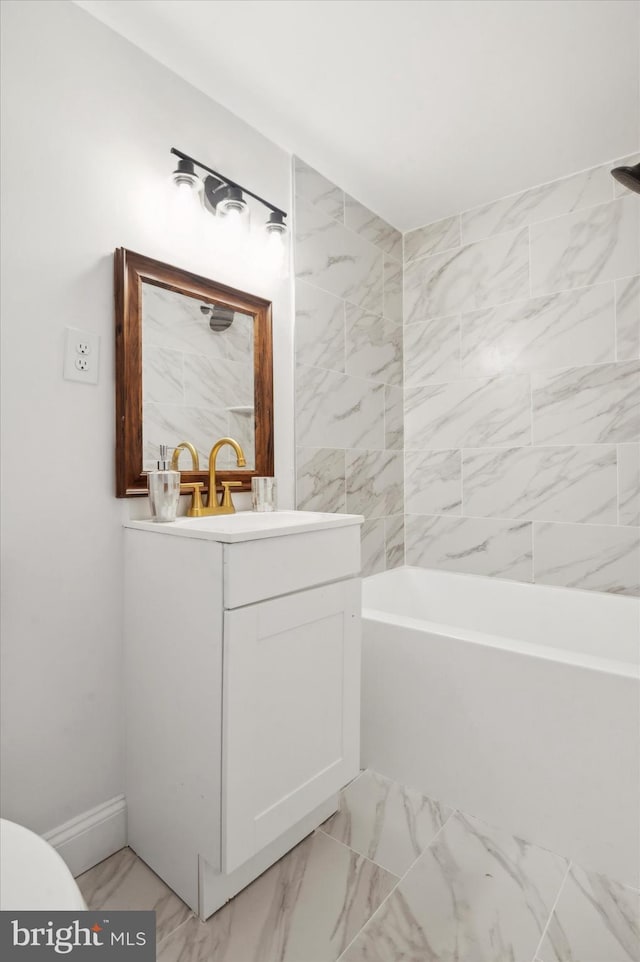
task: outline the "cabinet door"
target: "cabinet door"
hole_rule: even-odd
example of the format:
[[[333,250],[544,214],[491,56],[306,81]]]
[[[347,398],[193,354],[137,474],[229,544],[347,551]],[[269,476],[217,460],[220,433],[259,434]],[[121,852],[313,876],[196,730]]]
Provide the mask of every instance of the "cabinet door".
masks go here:
[[[358,772],[360,716],[360,579],[354,579],[225,612],[223,675],[223,815],[222,830],[223,870],[228,874],[331,796]]]

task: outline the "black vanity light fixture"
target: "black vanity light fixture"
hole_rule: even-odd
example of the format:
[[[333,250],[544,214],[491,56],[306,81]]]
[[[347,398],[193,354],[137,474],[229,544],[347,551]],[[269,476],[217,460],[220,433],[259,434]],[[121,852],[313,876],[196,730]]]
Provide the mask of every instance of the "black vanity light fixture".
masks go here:
[[[240,221],[246,217],[248,206],[244,195],[251,197],[265,207],[270,213],[265,225],[265,230],[270,237],[282,237],[287,231],[286,221],[287,213],[260,196],[192,157],[175,148],[171,148],[171,153],[178,158],[177,166],[172,175],[173,182],[178,188],[198,191],[203,185],[205,206],[218,216]],[[197,167],[205,173],[202,177],[195,171]]]

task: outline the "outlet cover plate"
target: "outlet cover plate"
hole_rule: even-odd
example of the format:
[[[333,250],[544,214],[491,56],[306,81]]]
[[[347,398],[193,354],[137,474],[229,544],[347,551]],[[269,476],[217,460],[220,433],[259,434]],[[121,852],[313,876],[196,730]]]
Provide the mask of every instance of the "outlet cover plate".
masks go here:
[[[64,366],[63,371],[63,379],[89,384],[98,384],[99,371],[100,335],[72,328],[67,328],[65,332]]]

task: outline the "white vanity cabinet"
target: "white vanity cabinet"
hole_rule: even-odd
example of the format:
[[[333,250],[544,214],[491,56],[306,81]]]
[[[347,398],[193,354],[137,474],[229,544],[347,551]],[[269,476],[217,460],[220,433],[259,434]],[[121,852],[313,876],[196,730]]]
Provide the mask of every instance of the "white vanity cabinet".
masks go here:
[[[360,686],[360,517],[279,511],[268,521],[256,516],[180,520],[174,526],[132,521],[125,529],[125,659],[128,844],[201,916],[206,918],[337,809],[337,791],[359,770]]]

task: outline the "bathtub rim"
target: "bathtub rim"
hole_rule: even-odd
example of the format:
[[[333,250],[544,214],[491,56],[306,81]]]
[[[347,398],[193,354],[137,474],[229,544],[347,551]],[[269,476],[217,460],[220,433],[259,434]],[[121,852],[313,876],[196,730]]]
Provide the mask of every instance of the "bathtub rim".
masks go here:
[[[481,645],[556,662],[636,680],[640,680],[640,640],[638,644],[638,662],[602,657],[583,652],[525,641],[505,636],[458,627],[450,624],[397,614],[366,604],[363,600],[362,619],[410,629],[443,637],[454,638],[472,644]],[[453,576],[464,579],[485,580],[490,576],[405,565],[398,568],[376,573],[363,579],[363,583],[388,575],[393,572],[407,570]],[[569,592],[592,593],[582,589],[551,585],[537,585],[526,582],[516,582],[510,579],[491,577],[491,581],[499,582],[511,586],[515,584],[533,589],[540,587],[555,592]],[[636,604],[640,612],[640,599],[633,596],[610,594],[612,598],[623,599],[623,603]]]

